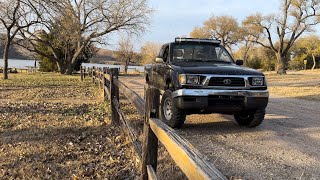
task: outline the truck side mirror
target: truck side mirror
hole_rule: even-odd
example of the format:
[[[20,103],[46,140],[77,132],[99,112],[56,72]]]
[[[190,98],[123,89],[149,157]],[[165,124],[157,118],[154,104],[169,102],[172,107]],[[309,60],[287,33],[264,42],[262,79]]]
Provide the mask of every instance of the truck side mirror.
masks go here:
[[[244,64],[243,60],[236,60],[236,65],[241,66]]]
[[[155,60],[156,63],[164,63],[164,62],[163,58],[157,57]]]

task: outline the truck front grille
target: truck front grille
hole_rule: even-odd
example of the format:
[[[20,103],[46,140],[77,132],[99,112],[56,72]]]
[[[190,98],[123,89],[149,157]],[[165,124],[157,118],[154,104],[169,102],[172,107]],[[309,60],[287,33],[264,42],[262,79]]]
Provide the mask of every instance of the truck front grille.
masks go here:
[[[208,86],[230,86],[245,87],[245,83],[244,78],[230,77],[211,77],[209,82]]]

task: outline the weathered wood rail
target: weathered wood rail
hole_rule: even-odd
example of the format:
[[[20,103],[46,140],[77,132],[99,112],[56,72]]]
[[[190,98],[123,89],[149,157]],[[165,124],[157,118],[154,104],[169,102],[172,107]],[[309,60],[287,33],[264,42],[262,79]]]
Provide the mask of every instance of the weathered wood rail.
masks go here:
[[[145,86],[145,100],[141,98],[138,94],[131,90],[118,79],[119,75],[119,68],[95,68],[95,67],[86,69],[81,66],[81,81],[85,78],[87,74],[92,77],[93,82],[98,82],[100,88],[103,90],[104,100],[110,102],[111,110],[111,120],[113,124],[118,125],[121,123],[131,140],[136,152],[142,163],[141,169],[142,173],[141,179],[157,179],[156,170],[157,172],[158,143],[161,142],[176,163],[189,179],[226,179],[226,177],[214,167],[212,163],[207,160],[207,158],[196,149],[186,140],[179,135],[175,131],[160,120],[159,119],[160,93],[157,89],[150,87],[147,83]],[[143,142],[140,142],[131,124],[126,118],[124,113],[121,109],[119,99],[119,94],[120,92],[132,103],[140,114],[140,115],[144,116]]]

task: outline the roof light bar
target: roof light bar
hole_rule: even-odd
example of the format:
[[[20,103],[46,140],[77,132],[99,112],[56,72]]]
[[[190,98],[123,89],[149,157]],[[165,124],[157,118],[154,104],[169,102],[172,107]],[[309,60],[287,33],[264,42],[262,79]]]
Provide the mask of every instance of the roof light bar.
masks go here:
[[[199,42],[213,43],[220,44],[221,42],[220,40],[214,39],[209,39],[193,38],[175,38],[175,42],[181,43],[182,42],[197,42],[201,43]]]

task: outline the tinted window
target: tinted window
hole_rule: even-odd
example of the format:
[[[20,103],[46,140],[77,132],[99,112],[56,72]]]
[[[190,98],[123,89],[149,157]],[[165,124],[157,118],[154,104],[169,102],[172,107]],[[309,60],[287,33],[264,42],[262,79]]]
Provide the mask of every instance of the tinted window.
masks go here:
[[[228,63],[233,62],[232,59],[226,50],[222,47],[218,45],[210,44],[188,43],[182,44],[175,44],[173,47],[173,61],[176,62],[183,62],[183,61],[187,62],[191,61],[216,62],[224,62]]]

